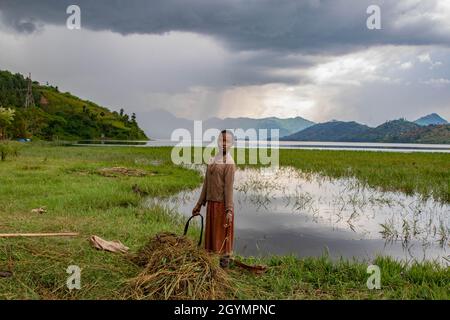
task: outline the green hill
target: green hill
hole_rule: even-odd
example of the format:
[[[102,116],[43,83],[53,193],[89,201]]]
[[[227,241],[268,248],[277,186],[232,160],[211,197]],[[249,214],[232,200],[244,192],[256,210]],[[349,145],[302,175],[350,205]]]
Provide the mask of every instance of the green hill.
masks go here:
[[[450,142],[450,124],[442,124],[438,125],[433,125],[423,126],[419,128],[405,132],[399,138],[404,142],[426,143],[449,144]]]
[[[90,101],[83,100],[67,92],[62,94],[57,87],[45,85],[33,81],[32,90],[35,106],[24,108],[26,95],[27,81],[21,74],[13,74],[7,71],[0,71],[0,106],[15,109],[15,117],[7,131],[10,138],[36,138],[48,140],[60,139],[65,140],[96,139],[102,138],[124,140],[148,140],[147,136],[138,126],[135,115],[130,116],[124,113],[122,108],[120,113],[111,111]]]
[[[450,143],[450,124],[431,125],[421,126],[415,123],[401,119],[386,122],[374,128],[369,127],[355,122],[351,122],[333,121],[314,125],[287,137],[281,138],[281,140],[302,141],[322,141],[345,142],[375,142],[398,143],[433,143],[446,144]]]
[[[408,133],[408,132],[416,130],[420,128],[420,126],[412,122],[410,122],[404,119],[394,120],[388,121],[374,128],[370,128],[367,132],[362,134],[360,137],[361,141],[365,141],[370,142],[370,141],[377,142],[389,142],[393,143],[398,142],[405,142],[402,136]]]
[[[355,142],[360,141],[360,136],[368,131],[371,128],[353,121],[352,122],[334,121],[329,122],[316,124],[296,133],[286,137],[283,137],[282,140],[303,141],[323,141],[344,142],[342,141]]]

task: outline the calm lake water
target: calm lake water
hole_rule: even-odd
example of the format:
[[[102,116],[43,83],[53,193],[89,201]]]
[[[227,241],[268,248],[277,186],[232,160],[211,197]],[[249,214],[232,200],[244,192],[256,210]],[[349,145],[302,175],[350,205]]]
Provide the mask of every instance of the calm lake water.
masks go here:
[[[363,143],[341,142],[326,142],[280,141],[278,144],[279,148],[288,149],[308,149],[331,150],[355,150],[378,151],[403,152],[441,152],[450,153],[450,144],[427,144],[385,143]],[[147,147],[162,146],[174,146],[180,143],[168,140],[136,141],[111,141],[87,140],[85,141],[78,141],[76,145],[105,146],[143,146]],[[238,141],[236,147],[248,147],[252,148],[258,146],[258,142],[254,141]],[[200,141],[193,141],[192,145],[197,146],[205,146],[208,144]],[[266,147],[271,147],[271,141],[267,142],[259,142],[259,146]],[[191,143],[183,143],[182,146],[189,146]]]
[[[450,206],[436,202],[431,199],[424,200],[417,196],[408,196],[401,193],[383,192],[364,186],[355,179],[332,179],[313,174],[305,174],[294,168],[282,168],[273,173],[268,173],[262,169],[246,169],[236,171],[235,194],[235,252],[242,255],[253,255],[260,256],[293,254],[300,257],[307,256],[319,256],[326,252],[333,258],[356,258],[360,260],[371,260],[377,255],[388,255],[404,261],[436,260],[443,264],[450,265]],[[199,188],[189,192],[182,192],[175,196],[165,199],[147,199],[146,206],[160,205],[188,216],[201,193]],[[201,214],[205,214],[204,207]]]

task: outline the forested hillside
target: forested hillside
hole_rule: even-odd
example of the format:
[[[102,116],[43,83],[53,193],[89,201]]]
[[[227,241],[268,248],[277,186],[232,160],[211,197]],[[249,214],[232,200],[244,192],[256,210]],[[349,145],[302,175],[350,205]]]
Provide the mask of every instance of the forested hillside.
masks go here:
[[[34,104],[25,109],[25,102],[27,90],[27,79],[20,74],[13,74],[7,71],[0,71],[0,107],[14,109],[14,118],[4,131],[9,138],[36,138],[48,140],[58,139],[63,140],[96,139],[103,138],[107,139],[134,140],[147,140],[145,133],[139,128],[134,113],[130,116],[126,114],[122,108],[119,112],[112,112],[108,109],[98,105],[93,102],[81,99],[68,92],[63,93],[55,86],[43,85],[37,82],[32,82],[32,92]]]

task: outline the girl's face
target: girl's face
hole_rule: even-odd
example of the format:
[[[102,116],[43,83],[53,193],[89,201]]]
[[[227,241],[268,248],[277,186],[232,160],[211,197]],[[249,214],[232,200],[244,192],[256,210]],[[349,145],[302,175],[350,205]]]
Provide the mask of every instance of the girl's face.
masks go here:
[[[233,138],[230,133],[223,134],[221,133],[218,138],[218,142],[219,150],[223,152],[224,153],[229,151],[233,144]]]

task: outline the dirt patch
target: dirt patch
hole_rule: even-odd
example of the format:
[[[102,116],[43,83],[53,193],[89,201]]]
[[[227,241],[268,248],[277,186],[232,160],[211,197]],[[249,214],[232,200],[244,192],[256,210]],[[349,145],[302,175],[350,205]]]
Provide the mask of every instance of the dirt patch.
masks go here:
[[[113,167],[111,168],[102,168],[97,170],[97,173],[103,176],[108,177],[117,177],[124,176],[141,177],[149,175],[151,175],[152,174],[144,170],[131,168],[119,167]]]
[[[43,168],[42,166],[34,165],[25,165],[20,168],[21,170],[25,170],[29,171],[28,170],[32,171],[44,169]]]

